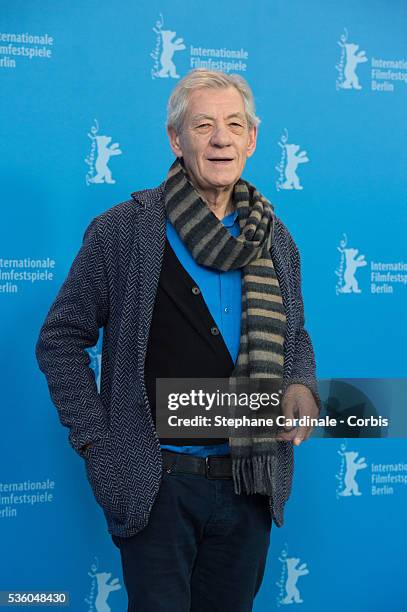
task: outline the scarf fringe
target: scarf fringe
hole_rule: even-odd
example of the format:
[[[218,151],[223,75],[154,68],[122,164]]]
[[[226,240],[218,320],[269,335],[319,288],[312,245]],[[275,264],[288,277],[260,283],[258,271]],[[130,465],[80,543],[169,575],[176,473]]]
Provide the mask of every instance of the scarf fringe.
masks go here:
[[[273,497],[275,490],[275,484],[277,463],[275,454],[266,454],[257,456],[232,458],[232,473],[234,484],[234,489],[236,494],[250,494],[259,493]]]

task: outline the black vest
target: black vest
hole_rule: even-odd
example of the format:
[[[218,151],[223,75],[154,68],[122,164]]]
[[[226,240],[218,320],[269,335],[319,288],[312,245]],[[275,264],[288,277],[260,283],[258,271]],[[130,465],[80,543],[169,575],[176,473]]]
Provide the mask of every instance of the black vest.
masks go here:
[[[149,335],[145,365],[146,389],[155,425],[155,413],[156,409],[155,388],[156,378],[228,378],[234,369],[233,360],[197,285],[182,265],[166,237],[164,253]],[[182,445],[206,445],[219,444],[229,440],[225,438],[203,438],[181,439],[159,438],[161,444]]]

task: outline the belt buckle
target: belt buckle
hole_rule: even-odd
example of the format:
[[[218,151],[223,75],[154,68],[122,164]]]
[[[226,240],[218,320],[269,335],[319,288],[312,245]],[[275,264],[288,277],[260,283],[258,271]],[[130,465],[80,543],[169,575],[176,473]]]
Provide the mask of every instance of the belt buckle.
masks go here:
[[[212,476],[210,472],[210,464],[209,460],[212,456],[205,456],[205,474],[206,478],[211,479],[216,479],[216,480],[220,479],[224,479],[228,480],[232,477],[225,475],[227,476]]]

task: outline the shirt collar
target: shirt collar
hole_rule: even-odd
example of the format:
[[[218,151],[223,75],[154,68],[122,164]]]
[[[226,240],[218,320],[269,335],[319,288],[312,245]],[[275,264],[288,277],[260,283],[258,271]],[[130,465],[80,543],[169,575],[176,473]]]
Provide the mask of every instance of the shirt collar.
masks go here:
[[[237,218],[238,212],[236,208],[235,210],[230,213],[227,215],[221,220],[225,227],[232,227],[234,224]]]

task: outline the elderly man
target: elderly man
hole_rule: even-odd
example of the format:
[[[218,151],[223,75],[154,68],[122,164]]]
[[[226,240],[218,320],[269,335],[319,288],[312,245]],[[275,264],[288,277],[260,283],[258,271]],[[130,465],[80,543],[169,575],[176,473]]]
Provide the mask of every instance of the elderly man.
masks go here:
[[[258,125],[252,92],[242,76],[194,69],[178,83],[169,99],[167,129],[172,151],[176,157],[160,186],[133,193],[131,200],[116,205],[93,219],[85,233],[83,243],[42,327],[35,351],[63,425],[69,427],[69,442],[85,462],[88,479],[107,520],[108,530],[121,555],[130,610],[178,612],[250,611],[264,574],[272,520],[281,527],[284,506],[290,494],[293,468],[293,445],[307,438],[311,430],[300,428],[285,432],[278,438],[252,438],[249,443],[231,438],[159,439],[156,427],[155,378],[220,378],[234,376],[284,379],[284,413],[318,416],[320,405],[316,387],[314,355],[304,321],[298,249],[268,200],[252,185],[241,177],[247,159],[255,152]],[[103,326],[101,390],[98,394],[86,349],[95,345]]]

